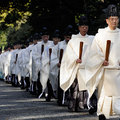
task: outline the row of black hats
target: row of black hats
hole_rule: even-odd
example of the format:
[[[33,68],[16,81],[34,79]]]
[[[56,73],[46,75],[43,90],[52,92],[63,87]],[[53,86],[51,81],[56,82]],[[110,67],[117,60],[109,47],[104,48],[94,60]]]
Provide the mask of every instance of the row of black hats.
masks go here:
[[[41,36],[45,35],[49,35],[49,32],[47,27],[42,27],[41,32],[40,33],[36,33],[28,39],[30,40],[28,41],[33,41],[33,39],[37,39],[35,40],[41,39]],[[72,25],[68,25],[64,30],[63,35],[66,36],[64,35],[68,36],[66,35],[70,36],[74,33],[74,29]],[[88,25],[88,21],[87,17],[83,16],[81,16],[79,21],[79,25]],[[61,33],[59,29],[56,29],[53,33],[52,37],[61,37]]]
[[[72,25],[68,25],[65,29],[63,35],[71,35],[73,32],[73,26]],[[60,38],[62,33],[61,33],[59,29],[56,29],[53,33],[52,37],[56,37]],[[49,32],[47,27],[43,27],[41,31],[41,36],[45,35],[49,35]],[[34,35],[37,37],[39,35]]]
[[[61,38],[61,36],[70,36],[74,33],[74,29],[72,25],[68,25],[64,30],[63,34],[61,33],[59,29],[56,29],[53,33],[52,37],[56,37]],[[33,40],[40,40],[41,38],[41,36],[45,35],[49,35],[49,32],[47,27],[43,27],[41,31],[41,33],[36,33],[28,38],[26,42],[27,43],[33,42]],[[87,24],[87,22],[85,21],[87,21],[85,17],[81,17],[80,22],[81,20],[80,24],[82,25],[83,24]],[[16,43],[15,41],[13,45],[21,44],[21,42],[20,41],[16,41]]]

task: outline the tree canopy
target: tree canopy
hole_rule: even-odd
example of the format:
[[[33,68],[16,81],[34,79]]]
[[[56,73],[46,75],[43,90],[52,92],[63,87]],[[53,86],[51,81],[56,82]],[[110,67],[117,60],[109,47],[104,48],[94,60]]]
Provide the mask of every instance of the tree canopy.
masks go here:
[[[73,1],[67,0],[0,0],[0,46],[3,46],[7,44],[11,44],[15,41],[17,41],[21,40],[24,42],[31,35],[36,32],[40,33],[41,29],[44,25],[48,27],[51,35],[55,28],[56,29],[60,29],[62,32],[68,24],[74,25],[72,26],[76,27],[78,21],[80,16],[86,14],[90,22],[90,31],[89,29],[90,34],[94,34],[97,32],[98,27],[103,27],[107,24],[105,24],[105,19],[103,11],[108,5],[109,4],[115,4],[119,6],[120,6],[120,4],[119,0],[71,0]]]

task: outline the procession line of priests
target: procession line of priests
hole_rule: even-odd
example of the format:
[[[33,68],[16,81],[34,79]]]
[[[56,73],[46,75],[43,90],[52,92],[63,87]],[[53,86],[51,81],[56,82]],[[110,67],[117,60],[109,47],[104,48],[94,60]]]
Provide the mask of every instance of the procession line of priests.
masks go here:
[[[60,52],[59,54],[60,49],[66,49],[64,48],[66,44],[61,44],[66,41],[59,42],[59,43],[55,45],[53,41],[47,41],[47,43],[46,43],[42,41],[43,42],[38,43],[34,48],[32,52],[33,59],[34,63],[32,64],[35,64],[35,68],[37,69],[35,73],[36,73],[36,81],[38,77],[38,73],[40,70],[40,79],[39,79],[42,86],[42,94],[38,97],[40,98],[43,93],[44,92],[48,90],[46,90],[47,88],[47,84],[49,78],[49,81],[52,87],[53,91],[53,92],[57,92],[58,88],[58,75],[59,69],[57,65],[59,62],[59,56]],[[41,55],[42,45],[44,46],[44,50],[42,54]],[[50,50],[51,48],[51,56],[50,53],[49,48]]]
[[[120,91],[119,93],[120,85],[120,54],[119,50],[120,42],[120,29],[117,28],[119,20],[118,15],[118,13],[115,6],[111,5],[110,7],[109,5],[108,15],[106,19],[106,21],[108,25],[109,26],[103,29],[99,29],[93,41],[92,45],[89,44],[91,44],[90,40],[90,36],[85,37],[83,38],[81,37],[77,38],[73,37],[68,44],[62,60],[62,62],[60,70],[60,84],[61,88],[65,91],[72,85],[75,78],[77,78],[79,86],[80,91],[84,90],[88,90],[89,95],[89,99],[91,97],[96,89],[98,89],[98,106],[97,111],[99,118],[99,120],[106,120],[107,117],[109,119],[110,116],[115,114],[119,115],[120,113]],[[80,64],[76,64],[76,60],[78,59],[79,55],[80,41],[84,42],[82,58],[82,63]],[[107,40],[110,40],[111,42],[109,54],[109,61],[105,61],[106,51],[106,46]]]
[[[2,73],[6,76],[11,76],[11,81],[13,85],[13,86],[19,84],[19,85],[24,84],[23,79],[25,80],[26,84],[28,83],[31,85],[25,86],[29,87],[29,90],[32,91],[40,89],[36,84],[38,80],[41,83],[42,87],[42,94],[47,91],[48,88],[47,83],[49,81],[51,85],[53,90],[56,94],[57,96],[58,86],[58,77],[59,67],[57,66],[59,62],[60,50],[61,49],[65,49],[66,45],[67,45],[65,40],[60,42],[58,34],[56,34],[55,38],[58,39],[57,45],[56,42],[54,40],[52,41],[49,40],[49,36],[48,33],[43,33],[43,40],[35,44],[33,39],[33,44],[32,44],[27,47],[23,49],[20,49],[17,44],[14,45],[14,49],[10,51],[6,51],[0,55],[1,64],[0,69]],[[49,52],[49,49],[52,49],[51,54],[51,56]],[[44,46],[43,52],[42,50],[42,46]],[[38,73],[40,73],[40,77],[39,78]],[[28,78],[30,79],[25,79]]]
[[[57,65],[59,62],[60,53],[60,49],[64,49],[64,53],[60,68],[60,87],[66,92],[71,86],[76,78],[78,82],[79,87],[79,91],[87,90],[89,94],[89,99],[97,88],[98,92],[98,105],[97,112],[99,116],[99,120],[105,120],[111,116],[115,114],[120,115],[120,91],[119,93],[120,87],[120,54],[119,50],[120,46],[120,29],[117,28],[119,22],[118,13],[115,6],[111,5],[107,11],[108,15],[106,21],[109,26],[103,29],[99,29],[95,37],[87,35],[83,36],[81,34],[73,35],[71,39],[66,46],[66,41],[63,41],[55,45],[53,41],[46,41],[42,40],[42,41],[35,45],[35,44],[29,46],[25,49],[20,49],[16,47],[11,51],[6,51],[0,55],[0,72],[4,73],[5,78],[8,75],[12,75],[13,77],[17,76],[30,77],[30,81],[31,85],[38,80],[38,74],[40,71],[40,82],[42,86],[42,94],[47,88],[47,82],[49,81],[52,85],[53,91],[57,91],[58,82],[57,84],[58,79],[58,75],[59,69]],[[111,43],[108,56],[109,60],[105,60],[106,54],[106,45],[108,39]],[[83,48],[82,52],[81,63],[77,63],[76,61],[79,57],[80,49],[80,42],[83,42]],[[44,45],[44,49],[42,54],[42,45]],[[49,52],[51,48],[51,53]]]
[[[34,68],[34,74],[35,74],[32,80],[36,81],[37,83],[38,75],[39,70],[40,72],[40,82],[42,86],[42,93],[45,89],[47,84],[47,82],[49,75],[49,63],[48,65],[49,58],[46,56],[49,56],[48,50],[50,46],[51,48],[53,44],[52,45],[52,41],[47,41],[46,43],[42,41],[43,42],[40,42],[34,46],[32,53],[33,61],[33,63],[32,63],[34,67],[33,70]],[[42,45],[44,46],[44,50],[42,52]]]

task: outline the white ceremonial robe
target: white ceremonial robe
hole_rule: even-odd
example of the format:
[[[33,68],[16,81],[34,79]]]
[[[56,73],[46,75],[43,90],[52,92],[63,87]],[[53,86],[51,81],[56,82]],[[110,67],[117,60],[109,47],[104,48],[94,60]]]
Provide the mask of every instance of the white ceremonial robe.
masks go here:
[[[34,45],[33,43],[32,45],[30,45],[27,47],[25,52],[24,53],[24,66],[25,72],[24,73],[25,75],[23,76],[28,77],[30,77],[30,84],[32,81],[32,52]]]
[[[58,45],[59,44],[55,45],[52,47],[52,51],[50,63],[50,68],[49,79],[52,86],[53,91],[57,91],[58,87],[58,75],[59,69],[57,65],[59,62],[59,52]]]
[[[27,73],[26,74],[25,63],[25,55],[26,49],[21,49],[18,55],[18,62],[17,60],[19,69],[18,75],[18,79],[20,83],[21,77],[24,77],[25,79],[25,77]],[[28,72],[28,71],[27,70],[27,72]]]
[[[2,72],[5,79],[5,66],[6,60],[5,62],[6,51],[1,54],[1,60],[2,58],[1,62],[2,66]]]
[[[85,79],[85,65],[87,58],[89,50],[90,47],[93,39],[93,36],[87,36],[89,35],[83,36],[80,34],[76,34],[78,35],[74,35],[70,41],[69,41],[63,56],[60,69],[60,87],[65,91],[67,91],[70,86],[71,86],[75,79],[76,78],[77,78],[79,86],[79,90],[82,91],[82,90],[86,90]],[[84,42],[83,47],[82,59],[82,63],[81,64],[77,64],[76,61],[79,57],[79,52],[80,42]]]
[[[0,74],[3,74],[3,70],[2,59],[2,53],[0,56]]]
[[[21,63],[23,65],[20,65],[21,72],[21,76],[25,78],[25,77],[29,76],[29,66],[27,69],[26,67],[29,63],[30,59],[29,61],[29,54],[27,50],[26,49],[22,49],[21,55],[19,56],[23,59],[19,59],[22,61],[19,61],[19,65]]]
[[[0,78],[3,78],[3,74],[4,76],[3,71],[3,56],[2,58],[3,54],[3,52],[0,56]]]
[[[46,88],[47,84],[47,83],[49,76],[50,69],[50,65],[49,62],[50,64],[49,53],[49,48],[52,48],[54,46],[53,41],[49,41],[46,43],[45,44],[42,40],[41,44],[42,42],[41,46],[43,43],[44,47],[44,51],[42,55],[41,62],[40,76],[40,82],[42,86],[42,89],[43,93]]]
[[[3,62],[4,64],[4,74],[6,78],[9,73],[9,60],[8,62],[9,57],[8,59],[9,51],[6,51],[4,54]]]
[[[23,57],[24,49],[21,49],[21,50],[18,55],[18,62],[17,60],[19,67],[19,72],[20,76],[23,76]]]
[[[4,55],[4,66],[5,78],[7,75],[11,75],[10,67],[11,55],[11,51],[6,51]]]
[[[53,91],[57,91],[58,87],[58,74],[60,69],[58,68],[57,64],[59,63],[60,51],[62,48],[63,50],[63,54],[66,48],[67,44],[65,40],[64,40],[60,42],[56,45],[54,45],[54,47],[52,49],[51,59],[50,64],[50,70],[49,77],[51,85],[52,85]]]
[[[8,75],[11,75],[11,69],[10,71],[11,65],[10,63],[11,59],[11,52],[13,51],[9,51],[8,56]]]
[[[0,56],[0,60],[1,64],[0,62],[1,66],[1,73],[3,76],[4,78],[5,73],[5,69],[4,71],[5,67],[5,56],[4,58],[5,54],[4,56],[5,52],[3,52]]]
[[[64,40],[58,43],[59,49],[60,50],[61,49],[65,50],[67,45],[66,41]]]
[[[32,77],[32,81],[37,82],[38,76],[38,72],[40,71],[41,65],[41,43],[37,43],[39,44],[34,45],[33,49],[31,53],[32,53],[32,75],[33,73]]]
[[[16,64],[15,63],[16,59],[16,55],[18,51],[18,49],[16,49],[12,51],[11,54],[11,61],[10,62],[11,66],[10,70],[11,68],[11,74],[15,74],[16,72]]]
[[[19,64],[22,58],[21,59],[20,55],[22,51],[21,49],[18,49],[16,53],[17,57],[15,67],[15,74],[18,78],[18,81],[20,84],[21,80],[21,72],[20,65]],[[22,65],[22,64],[21,63],[21,65]]]
[[[15,66],[15,74],[18,78],[18,82],[20,83],[21,79],[21,72],[20,65],[22,66],[22,64],[20,61],[22,61],[22,57],[21,59],[20,55],[22,51],[22,49],[18,49],[18,52],[17,50],[16,55],[18,55],[17,60]],[[20,63],[21,63],[21,64],[20,64]]]
[[[120,73],[120,65],[119,67],[120,59],[120,54],[119,50],[120,46],[120,31],[118,28],[114,30],[110,30],[110,28],[108,27],[104,29],[99,29],[98,33],[96,35],[90,50],[86,65],[86,85],[89,93],[89,97],[92,96],[93,93],[98,86],[98,109],[97,111],[98,115],[103,114],[108,118],[115,113],[116,114],[120,114]],[[106,42],[107,40],[111,40],[111,44],[109,58],[109,65],[107,66],[103,66],[103,63],[105,59],[106,46]]]

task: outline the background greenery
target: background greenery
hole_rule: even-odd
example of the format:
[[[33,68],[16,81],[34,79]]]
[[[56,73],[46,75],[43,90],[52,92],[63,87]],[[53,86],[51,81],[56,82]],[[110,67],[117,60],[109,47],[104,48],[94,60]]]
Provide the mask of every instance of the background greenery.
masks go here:
[[[90,27],[89,34],[94,34],[96,33],[98,28],[100,27],[104,27],[106,26],[105,21],[105,15],[103,12],[106,7],[110,4],[112,3],[118,5],[119,8],[120,4],[119,0],[69,0],[0,0],[0,47],[8,44],[12,44],[15,41],[26,41],[28,37],[36,32],[40,33],[41,29],[43,26],[47,26],[49,29],[51,35],[56,28],[57,28],[63,31],[65,27],[69,24],[73,25],[77,30],[77,26],[78,20],[80,16],[85,14],[88,16],[90,23]]]

